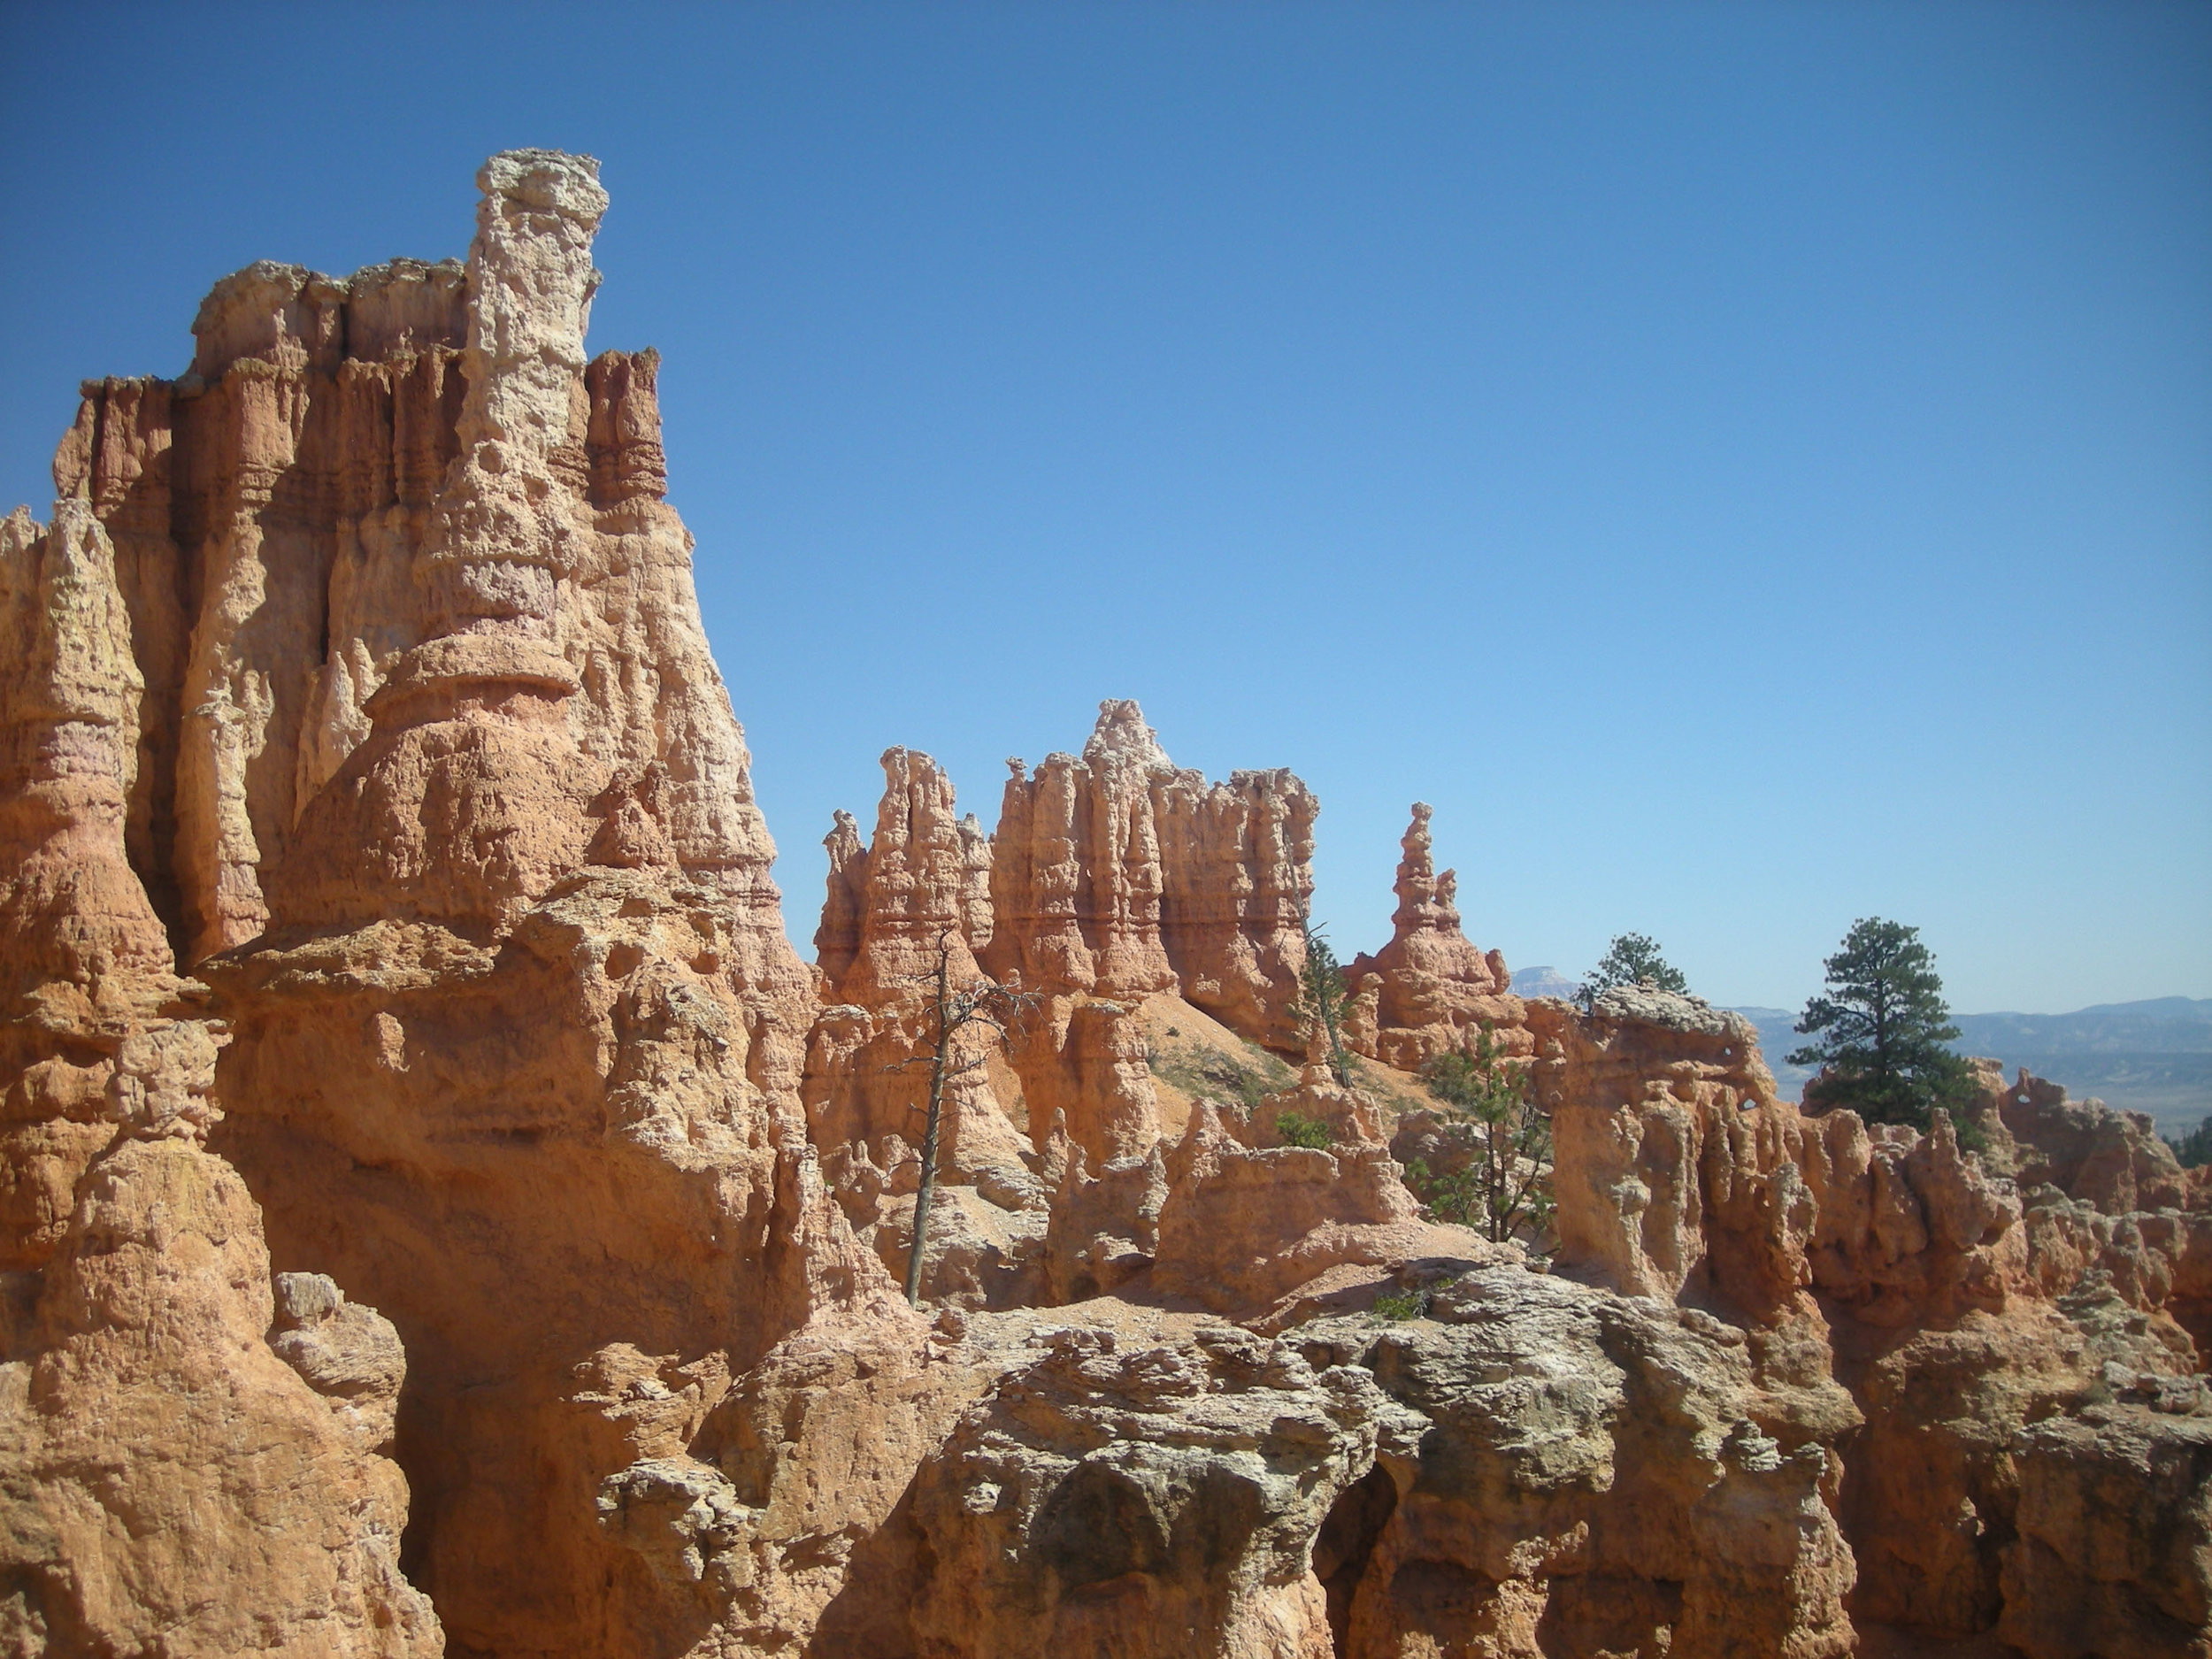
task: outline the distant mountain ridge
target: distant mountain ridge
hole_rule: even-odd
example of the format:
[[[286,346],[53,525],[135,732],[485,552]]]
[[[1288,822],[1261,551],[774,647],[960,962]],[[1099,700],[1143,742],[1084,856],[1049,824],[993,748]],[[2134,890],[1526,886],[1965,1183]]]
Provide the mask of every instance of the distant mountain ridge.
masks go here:
[[[1554,967],[1545,965],[1520,969],[1511,974],[1510,987],[1513,994],[1526,998],[1551,997],[1566,998],[1571,996],[1578,987],[1579,981],[1562,974]]]
[[[1962,1036],[1954,1047],[1960,1053],[1998,1059],[2008,1071],[2019,1067],[2062,1085],[2077,1098],[2097,1098],[2116,1108],[2148,1112],[2169,1136],[2192,1127],[2212,1112],[2212,1000],[2175,996],[2093,1006],[2065,1014],[2037,1015],[2006,1012],[1953,1015]],[[1796,1096],[1812,1073],[1810,1068],[1789,1065],[1782,1057],[1806,1041],[1794,1032],[1796,1011],[1766,1007],[1739,1007],[1759,1029],[1762,1049],[1785,1094]]]

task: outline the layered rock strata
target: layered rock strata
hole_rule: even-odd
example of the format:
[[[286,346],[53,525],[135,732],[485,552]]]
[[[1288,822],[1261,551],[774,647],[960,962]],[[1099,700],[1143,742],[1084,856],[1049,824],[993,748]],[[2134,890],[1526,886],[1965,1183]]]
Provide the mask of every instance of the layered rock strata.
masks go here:
[[[221,283],[202,311],[189,377],[96,386],[58,460],[62,543],[46,580],[92,584],[54,649],[104,673],[99,709],[66,710],[67,748],[105,745],[107,782],[69,805],[119,843],[105,861],[63,849],[79,889],[63,895],[28,856],[20,905],[45,941],[103,929],[141,955],[174,937],[201,964],[232,1037],[214,1080],[220,1148],[260,1198],[277,1265],[329,1276],[392,1319],[412,1360],[396,1444],[413,1486],[407,1564],[462,1651],[659,1651],[700,1619],[598,1521],[600,1486],[659,1444],[592,1383],[626,1354],[725,1384],[795,1328],[893,1302],[888,1279],[850,1235],[819,1178],[799,1094],[814,987],[786,941],[743,741],[700,630],[685,530],[664,500],[651,354],[585,359],[593,234],[607,204],[588,159],[520,150],[486,164],[477,235],[465,266],[394,264],[342,280],[261,265]],[[18,1190],[49,1236],[84,1134],[48,1133]],[[51,717],[36,696],[10,688],[10,727]],[[94,551],[105,515],[131,550],[104,566]],[[55,964],[32,962],[51,1002]]]
[[[1333,1653],[1326,1593],[1315,1570],[1316,1542],[1337,1500],[1386,1456],[1407,1463],[1415,1425],[1361,1369],[1310,1367],[1290,1346],[1230,1329],[1201,1327],[1185,1344],[1123,1345],[1111,1331],[1064,1330],[1048,1334],[1041,1356],[1003,1375],[991,1394],[964,1414],[915,1486],[914,1517],[929,1562],[912,1607],[915,1652],[1002,1659],[1058,1650],[1169,1657],[1194,1652],[1301,1659]]]
[[[1503,1267],[1471,1272],[1431,1294],[1420,1321],[1323,1320],[1294,1333],[1314,1364],[1359,1365],[1421,1426],[1412,1457],[1393,1466],[1327,1564],[1340,1655],[1476,1653],[1588,1655],[1651,1653],[1848,1655],[1856,1646],[1844,1600],[1853,1583],[1853,1558],[1825,1497],[1836,1475],[1832,1415],[1826,1431],[1809,1431],[1800,1403],[1763,1388],[1740,1331],[1712,1317]]]
[[[1530,1004],[1539,1085],[1553,1109],[1562,1269],[1605,1285],[1721,1315],[1743,1332],[1755,1376],[1840,1449],[1842,1476],[1831,1495],[1857,1560],[1849,1609],[1870,1641],[2042,1655],[2199,1651],[2212,1557],[2193,1542],[2102,1551],[2089,1537],[2122,1539],[2125,1526],[2058,1518],[2093,1503],[2074,1470],[2139,1470],[2176,1540],[2196,1540],[2212,1492],[2198,1451],[2208,1401],[2200,1357],[2166,1304],[2200,1272],[2203,1217],[2177,1210],[2113,1214],[2047,1184],[2030,1205],[1997,1166],[2070,1173],[2108,1204],[2178,1175],[2108,1124],[2102,1109],[2064,1105],[2042,1087],[1989,1077],[1972,1121],[1989,1154],[1966,1154],[1947,1119],[1924,1133],[1864,1123],[1847,1110],[1810,1118],[1776,1099],[1746,1023],[1689,999],[1632,987],[1601,995],[1587,1019],[1558,1002]],[[1862,1425],[1853,1429],[1820,1404],[1831,1373],[1849,1390]],[[2022,1128],[2056,1127],[2047,1145],[2012,1138],[2000,1105],[2008,1093]],[[2069,1158],[2085,1141],[2114,1148],[2115,1156]]]
[[[587,161],[522,151],[490,162],[468,273],[456,458],[407,561],[419,625],[363,704],[368,729],[301,814],[268,883],[270,932],[208,969],[237,1032],[220,1086],[242,1103],[226,1143],[264,1193],[279,1250],[329,1268],[391,1314],[418,1359],[399,1449],[418,1479],[410,1564],[466,1647],[567,1652],[580,1632],[621,1627],[621,1651],[652,1651],[700,1622],[598,1525],[595,1494],[651,1442],[612,1429],[586,1373],[618,1351],[725,1377],[742,1371],[788,1330],[891,1295],[877,1262],[854,1241],[820,1180],[799,1096],[813,987],[786,942],[742,739],[700,632],[686,532],[659,495],[649,358],[586,365],[590,235],[606,203]]]
[[[59,495],[86,503],[110,531],[143,692],[127,814],[132,863],[188,962],[256,937],[274,921],[332,923],[400,907],[485,925],[541,892],[599,841],[615,861],[676,867],[735,902],[769,937],[771,843],[750,802],[746,755],[688,598],[688,537],[664,501],[653,354],[584,361],[582,337],[595,281],[588,248],[606,201],[591,168],[547,152],[518,151],[489,162],[471,263],[396,261],[339,279],[264,261],[224,280],[200,310],[192,370],[181,379],[93,382],[54,465]]]
[[[803,1090],[814,1142],[826,1150],[831,1180],[850,1221],[900,1278],[912,1247],[912,1222],[938,1033],[938,996],[972,994],[984,980],[974,953],[993,938],[987,889],[990,847],[972,816],[956,817],[953,786],[928,755],[895,748],[881,757],[887,782],[870,845],[861,849],[850,815],[841,814],[826,843],[832,859],[818,947],[827,1007],[810,1036]],[[1033,1263],[1045,1230],[1048,1192],[1031,1172],[1036,1156],[1019,1086],[1004,1058],[1005,1041],[1040,1011],[1024,1006],[956,1029],[947,1050],[936,1162],[938,1175],[924,1284],[932,1297],[1002,1306],[1034,1298]]]

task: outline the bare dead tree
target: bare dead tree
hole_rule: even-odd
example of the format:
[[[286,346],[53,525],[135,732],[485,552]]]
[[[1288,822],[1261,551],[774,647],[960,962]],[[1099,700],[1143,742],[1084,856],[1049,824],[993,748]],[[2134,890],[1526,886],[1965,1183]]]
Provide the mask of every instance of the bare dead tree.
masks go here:
[[[956,930],[948,925],[938,935],[934,969],[922,978],[933,987],[930,1012],[934,1026],[929,1049],[887,1070],[923,1065],[929,1067],[929,1094],[904,1292],[910,1305],[918,1306],[925,1252],[927,1218],[935,1181],[937,1151],[945,1089],[949,1081],[982,1068],[987,1061],[980,1051],[961,1060],[956,1055],[961,1032],[973,1026],[987,1027],[1004,1039],[1012,1025],[1038,1006],[1039,995],[984,979],[964,986],[955,986],[950,971]]]

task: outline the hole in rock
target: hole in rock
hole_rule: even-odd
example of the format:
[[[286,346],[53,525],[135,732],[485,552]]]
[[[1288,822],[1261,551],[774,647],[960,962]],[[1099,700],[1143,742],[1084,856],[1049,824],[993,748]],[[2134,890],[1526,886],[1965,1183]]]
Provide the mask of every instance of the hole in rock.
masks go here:
[[[1332,1508],[1318,1533],[1313,1551],[1313,1569],[1324,1586],[1334,1651],[1339,1656],[1348,1653],[1352,1600],[1379,1539],[1398,1502],[1395,1483],[1379,1464],[1345,1490]]]
[[[1045,1504],[1035,1532],[1041,1555],[1068,1588],[1104,1582],[1133,1572],[1156,1572],[1166,1563],[1170,1541],[1167,1526],[1141,1483],[1110,1464],[1094,1461],[1079,1466]]]

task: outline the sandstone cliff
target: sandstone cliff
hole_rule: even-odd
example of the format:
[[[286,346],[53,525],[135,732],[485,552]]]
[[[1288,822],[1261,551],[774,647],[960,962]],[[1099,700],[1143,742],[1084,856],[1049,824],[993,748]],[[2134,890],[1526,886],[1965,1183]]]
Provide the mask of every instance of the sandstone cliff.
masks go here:
[[[36,565],[23,519],[10,520],[10,593],[75,583],[89,601],[23,600],[30,645],[68,666],[53,692],[9,687],[12,731],[57,720],[54,758],[100,752],[100,783],[70,762],[14,891],[35,946],[8,959],[35,1000],[119,1001],[130,963],[175,941],[211,984],[231,1038],[213,1076],[217,1144],[257,1197],[278,1266],[326,1275],[396,1324],[412,1361],[396,1436],[413,1489],[407,1566],[462,1650],[563,1652],[619,1626],[630,1651],[652,1651],[697,1620],[599,1518],[599,1491],[652,1444],[591,1386],[619,1353],[724,1383],[806,1321],[891,1297],[821,1185],[798,1095],[813,987],[786,941],[743,742],[700,630],[685,531],[664,499],[651,354],[585,360],[592,234],[607,203],[588,160],[526,150],[490,161],[467,265],[395,263],[341,280],[265,264],[224,280],[201,310],[193,372],[182,380],[97,385],[56,463],[64,501]],[[92,1134],[46,1129],[13,1164],[31,1238],[50,1237]],[[41,1125],[88,1115],[39,1082]],[[128,550],[102,560],[104,517]]]
[[[261,263],[216,285],[185,376],[93,383],[57,457],[54,515],[0,529],[0,1647],[19,1653],[977,1657],[1053,1651],[1277,1658],[2212,1655],[2212,1192],[2131,1118],[1990,1071],[1967,1120],[1913,1133],[1783,1101],[1740,1018],[1646,987],[1609,991],[1588,1010],[1511,996],[1502,958],[1467,940],[1420,805],[1404,838],[1391,942],[1354,964],[1353,1086],[1294,1057],[1316,800],[1292,773],[1177,769],[1133,702],[1107,702],[1082,754],[1015,764],[987,835],[928,755],[894,748],[872,833],[839,813],[813,967],[789,949],[743,738],[707,649],[660,442],[654,353],[584,354],[603,191],[588,158],[520,150],[492,158],[467,262],[394,261],[342,279]],[[1548,1118],[1555,1215],[1501,1245],[1423,1212],[1391,1151],[1424,1133],[1415,1067],[1488,1036]],[[956,1046],[920,1310],[903,1302],[934,980],[1019,987],[1021,1014]]]
[[[992,941],[994,924],[987,895],[990,848],[972,817],[956,817],[953,786],[928,755],[895,748],[881,757],[887,782],[871,843],[863,850],[847,814],[826,841],[833,857],[818,943],[828,1006],[814,1025],[803,1087],[811,1136],[826,1155],[833,1186],[849,1217],[895,1276],[902,1277],[911,1245],[913,1200],[919,1183],[941,969],[949,992],[964,992],[983,979],[974,952]],[[1048,1194],[1031,1171],[1035,1158],[1027,1112],[997,1027],[975,1024],[956,1034],[941,1109],[933,1263],[924,1283],[933,1298],[1001,1305],[1034,1299],[1032,1264],[1043,1233]]]
[[[1841,1451],[1832,1501],[1857,1560],[1848,1605],[1870,1652],[2204,1653],[2212,1555],[2204,1544],[2212,1494],[2200,1450],[2208,1402],[2201,1357],[2165,1305],[2196,1274],[2204,1217],[2175,1210],[2113,1217],[2048,1185],[2024,1213],[2020,1192],[1939,1118],[1930,1133],[1865,1125],[1847,1110],[1811,1118],[1777,1100],[1746,1023],[1686,998],[1632,987],[1604,994],[1586,1019],[1556,1002],[1529,1005],[1555,1126],[1562,1266],[1571,1274],[1719,1314],[1743,1330],[1755,1370],[1802,1426]],[[2109,1117],[2024,1081],[2009,1094],[2037,1115],[2001,1110],[2007,1089],[1993,1072],[1972,1118],[1998,1164],[2073,1171],[2085,1193],[2116,1202],[2116,1169],[2158,1164],[2147,1149],[2068,1164],[2067,1155]],[[2158,1545],[2132,1523],[2084,1518],[2095,1480],[2137,1484],[2160,1520]]]
[[[320,1279],[273,1274],[259,1211],[237,1172],[203,1144],[220,1113],[211,1096],[221,1032],[174,972],[167,937],[126,851],[145,685],[108,534],[84,503],[63,501],[45,529],[19,511],[0,525],[0,607],[10,646],[0,676],[0,1638],[12,1652],[422,1655],[444,1650],[432,1604],[399,1571],[409,1486],[389,1456],[405,1356],[389,1323]]]
[[[1237,772],[1224,784],[1173,765],[1134,702],[1107,701],[1080,759],[1055,753],[1031,774],[1014,761],[993,843],[991,894],[998,933],[986,963],[993,972],[1052,993],[1081,992],[1128,1000],[1171,988],[1237,1030],[1283,1049],[1298,1046],[1291,1009],[1304,949],[1300,921],[1311,894],[1312,826],[1318,805],[1302,783],[1286,770]]]

